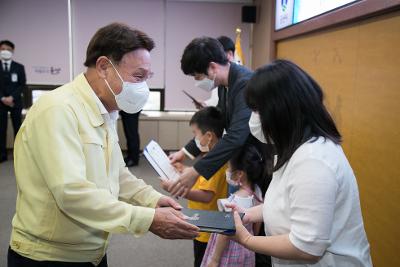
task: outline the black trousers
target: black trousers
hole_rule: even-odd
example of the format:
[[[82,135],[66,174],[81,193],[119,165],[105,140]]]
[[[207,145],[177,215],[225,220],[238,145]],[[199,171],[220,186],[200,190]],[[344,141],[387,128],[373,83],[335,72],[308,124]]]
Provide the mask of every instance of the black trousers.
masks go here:
[[[93,264],[89,262],[85,263],[65,262],[45,261],[36,261],[22,256],[17,253],[10,248],[8,250],[7,267],[94,267],[94,265]],[[107,267],[107,256],[105,255],[100,263],[97,267]]]
[[[139,118],[140,112],[132,114],[127,113],[123,111],[120,111],[120,115],[122,120],[124,132],[126,137],[127,142],[128,158],[129,158],[136,163],[140,162],[139,161],[140,145],[140,138],[138,130]]]
[[[194,240],[194,267],[200,267],[202,261],[206,250],[207,246],[208,243],[201,242],[196,240]]]
[[[0,158],[6,157],[7,155],[6,147],[7,133],[8,113],[10,113],[13,127],[14,131],[14,135],[15,137],[21,125],[22,121],[22,114],[21,116],[22,108],[20,107],[14,107],[12,108],[7,106],[2,103],[0,103]]]

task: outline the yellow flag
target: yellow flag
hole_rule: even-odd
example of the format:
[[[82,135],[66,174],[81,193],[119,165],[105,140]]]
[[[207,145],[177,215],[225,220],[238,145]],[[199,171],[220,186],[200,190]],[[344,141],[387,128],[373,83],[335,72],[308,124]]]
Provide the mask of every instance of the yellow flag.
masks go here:
[[[238,64],[243,65],[245,64],[245,61],[243,53],[241,46],[241,29],[237,27],[236,32],[235,50],[234,60],[235,60]]]

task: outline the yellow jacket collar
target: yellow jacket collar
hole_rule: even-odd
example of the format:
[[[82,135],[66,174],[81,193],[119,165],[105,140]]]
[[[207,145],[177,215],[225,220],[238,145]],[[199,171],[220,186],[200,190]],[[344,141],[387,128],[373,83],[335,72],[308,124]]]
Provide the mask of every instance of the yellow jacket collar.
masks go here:
[[[83,72],[74,79],[72,83],[76,93],[81,97],[84,106],[87,113],[92,126],[97,127],[104,124],[104,120],[102,116],[99,108],[96,102],[95,96],[93,90],[89,84]]]

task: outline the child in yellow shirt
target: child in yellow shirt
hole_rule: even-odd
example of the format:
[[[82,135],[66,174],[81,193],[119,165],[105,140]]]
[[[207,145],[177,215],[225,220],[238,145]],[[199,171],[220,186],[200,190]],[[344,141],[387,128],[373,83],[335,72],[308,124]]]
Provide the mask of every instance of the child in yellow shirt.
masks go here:
[[[186,197],[188,200],[188,208],[202,210],[218,210],[217,199],[226,198],[227,194],[226,170],[228,166],[224,165],[208,180],[201,176],[199,178]],[[195,113],[191,119],[190,126],[195,137],[196,144],[200,150],[205,154],[212,149],[222,136],[224,128],[224,122],[222,113],[216,107],[207,107]],[[200,266],[205,252],[210,235],[209,233],[201,232],[199,236],[194,240],[194,267]],[[164,190],[168,191],[168,189],[170,182],[164,181],[160,183]],[[174,166],[180,171],[184,170],[185,166],[179,164]]]

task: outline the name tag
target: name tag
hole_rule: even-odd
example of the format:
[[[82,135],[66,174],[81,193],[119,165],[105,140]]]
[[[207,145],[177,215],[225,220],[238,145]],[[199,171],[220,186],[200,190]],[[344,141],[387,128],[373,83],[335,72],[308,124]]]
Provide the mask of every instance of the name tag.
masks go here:
[[[18,75],[16,73],[12,73],[11,76],[11,81],[14,82],[18,82]]]

